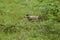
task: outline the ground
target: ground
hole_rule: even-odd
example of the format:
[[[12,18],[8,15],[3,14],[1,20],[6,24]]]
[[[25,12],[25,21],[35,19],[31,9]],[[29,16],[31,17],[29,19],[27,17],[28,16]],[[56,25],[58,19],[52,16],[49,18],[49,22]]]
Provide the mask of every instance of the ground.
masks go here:
[[[0,0],[0,40],[60,40],[60,30],[59,32],[60,28],[60,1],[58,0]],[[44,21],[38,21],[32,22],[27,20],[25,17],[26,14],[37,15],[37,16],[41,16],[41,15],[45,18]]]

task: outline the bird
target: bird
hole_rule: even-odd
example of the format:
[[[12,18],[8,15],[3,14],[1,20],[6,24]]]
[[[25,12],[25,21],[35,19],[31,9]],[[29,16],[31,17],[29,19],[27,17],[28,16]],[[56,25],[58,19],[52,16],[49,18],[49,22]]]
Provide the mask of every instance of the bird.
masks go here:
[[[26,18],[30,21],[34,21],[43,20],[43,17],[41,16],[33,16],[35,15],[26,14]]]

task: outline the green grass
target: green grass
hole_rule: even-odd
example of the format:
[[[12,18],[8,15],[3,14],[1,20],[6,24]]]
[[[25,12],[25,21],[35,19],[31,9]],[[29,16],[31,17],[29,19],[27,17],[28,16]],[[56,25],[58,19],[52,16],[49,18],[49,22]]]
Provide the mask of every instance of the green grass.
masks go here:
[[[60,28],[60,24],[59,26],[60,22],[60,1],[58,0],[0,0],[0,40],[60,40],[60,30],[59,32]],[[44,17],[45,19],[46,17],[46,21],[44,18],[44,21],[40,21],[36,22],[37,21],[33,22],[29,21],[25,18],[24,18],[26,14],[37,15],[43,15]],[[2,23],[3,26],[1,26]]]

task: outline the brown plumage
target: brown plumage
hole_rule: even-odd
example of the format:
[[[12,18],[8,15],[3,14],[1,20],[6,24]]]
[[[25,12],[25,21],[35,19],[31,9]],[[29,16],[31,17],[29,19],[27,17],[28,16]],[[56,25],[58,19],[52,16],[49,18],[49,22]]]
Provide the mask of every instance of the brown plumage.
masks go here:
[[[43,16],[32,16],[28,14],[26,14],[26,18],[30,21],[36,21],[44,19],[41,17]]]

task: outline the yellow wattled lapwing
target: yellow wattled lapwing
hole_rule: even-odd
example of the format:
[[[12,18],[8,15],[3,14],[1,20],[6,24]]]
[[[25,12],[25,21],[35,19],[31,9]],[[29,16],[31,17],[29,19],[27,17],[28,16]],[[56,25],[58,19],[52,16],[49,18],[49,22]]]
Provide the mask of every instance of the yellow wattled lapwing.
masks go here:
[[[30,21],[36,21],[44,19],[43,18],[42,16],[34,16],[33,14],[33,16],[29,14],[26,14],[26,18]]]

